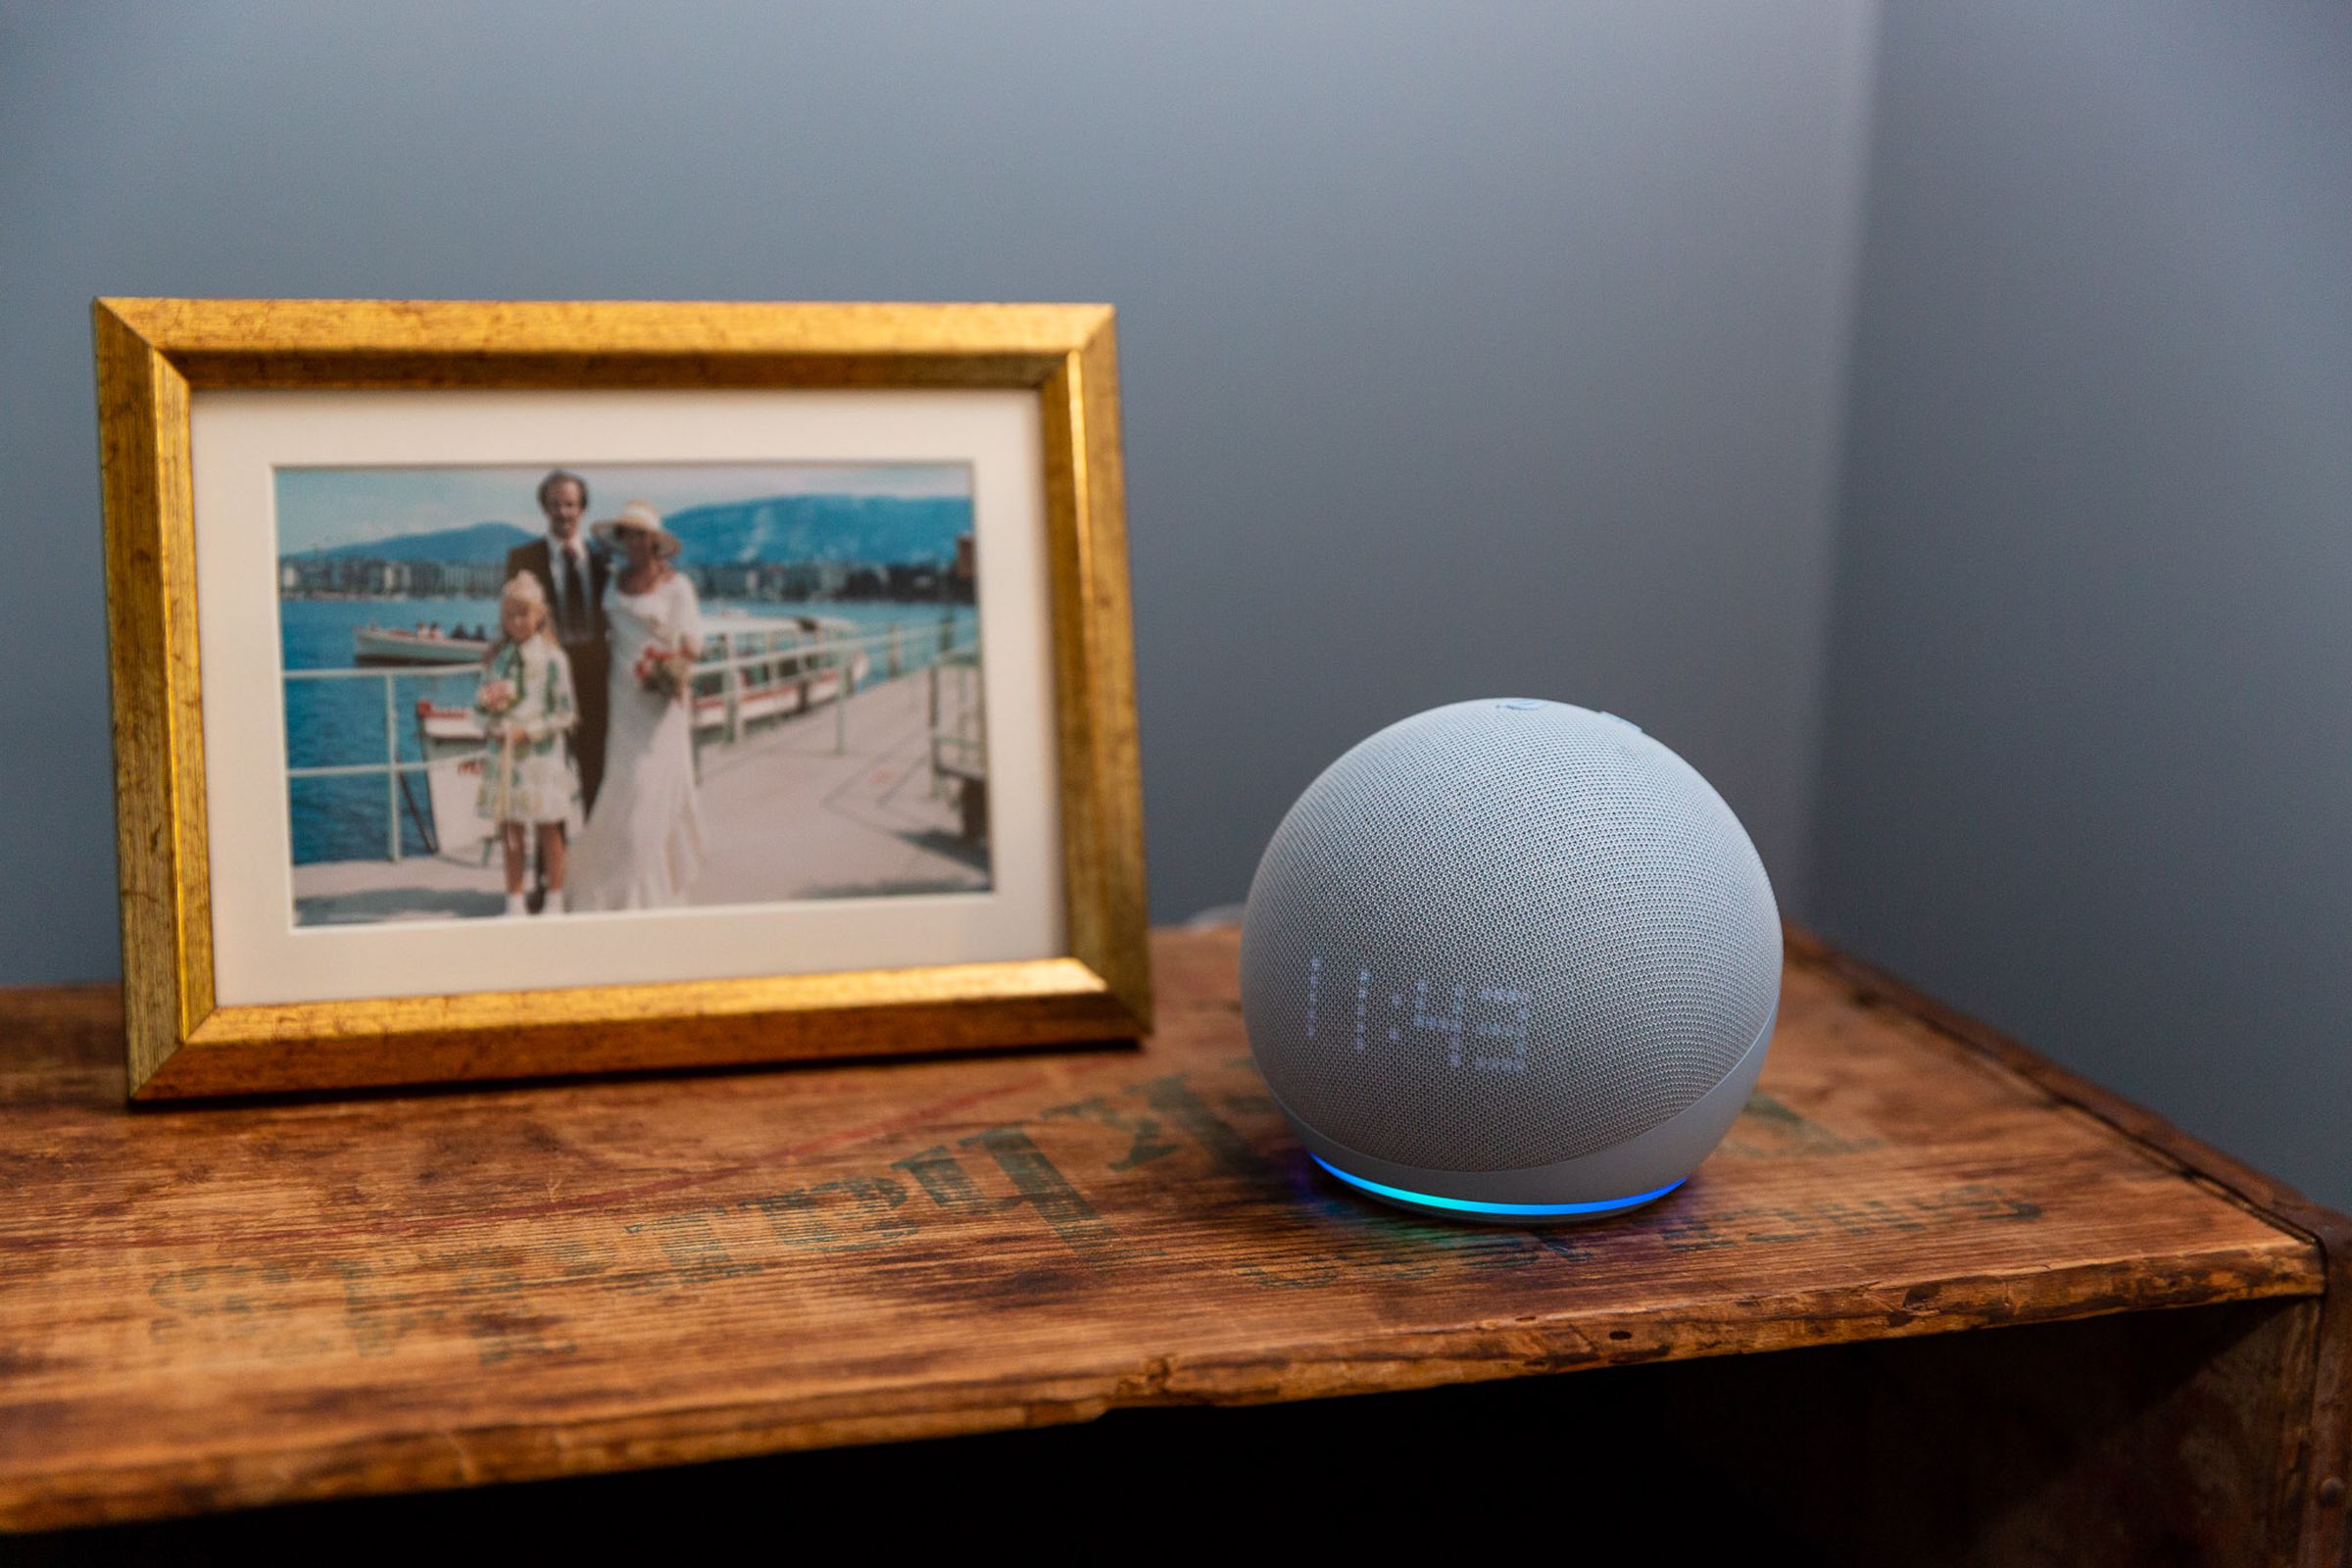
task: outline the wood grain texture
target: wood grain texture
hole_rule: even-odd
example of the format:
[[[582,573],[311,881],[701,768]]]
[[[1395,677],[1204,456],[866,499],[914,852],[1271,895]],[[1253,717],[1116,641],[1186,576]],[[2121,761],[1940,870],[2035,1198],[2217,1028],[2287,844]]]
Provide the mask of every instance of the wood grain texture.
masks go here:
[[[1799,957],[1845,982],[1863,1004],[1892,1006],[1984,1053],[2062,1102],[2113,1126],[2191,1178],[2310,1240],[2320,1256],[2327,1281],[2324,1301],[2316,1317],[2308,1402],[2294,1427],[2290,1490],[2299,1513],[2298,1550],[2288,1559],[2303,1568],[2341,1568],[2352,1556],[2352,1221],[2274,1178],[1982,1023],[1801,931],[1789,931],[1790,948]]]
[[[2146,1568],[2152,1564],[2195,1564],[2202,1568],[2273,1568],[2299,1561],[2299,1513],[2281,1490],[2294,1474],[2286,1444],[2311,1382],[2311,1334],[2321,1303],[2295,1298],[2215,1305],[2190,1311],[2120,1314],[2011,1331],[1852,1345],[1794,1356],[1744,1356],[1649,1371],[1643,1394],[1665,1429],[1653,1442],[1738,1500],[1737,1516],[1803,1541],[1806,1568]]]
[[[1152,1008],[1111,310],[1100,305],[690,304],[107,299],[95,303],[105,491],[130,1095],[142,1101],[861,1054],[947,1051],[1135,1037],[1150,1028]],[[190,396],[226,387],[950,386],[1007,386],[1036,392],[1043,414],[1068,956],[1032,961],[920,966],[884,971],[219,1008],[215,1006],[189,455]]]
[[[2318,1298],[2326,1282],[2315,1246],[1918,1016],[1869,1003],[1823,962],[1793,958],[1772,1054],[1748,1110],[1696,1178],[1659,1204],[1593,1226],[1538,1231],[1443,1225],[1366,1204],[1311,1170],[1248,1061],[1230,930],[1159,936],[1160,1030],[1149,1046],[158,1111],[123,1107],[112,989],[0,994],[0,1170],[15,1197],[0,1222],[0,1521],[24,1527],[200,1511],[282,1499],[437,1487],[1090,1418],[1114,1405],[1281,1400],[2275,1298]]]

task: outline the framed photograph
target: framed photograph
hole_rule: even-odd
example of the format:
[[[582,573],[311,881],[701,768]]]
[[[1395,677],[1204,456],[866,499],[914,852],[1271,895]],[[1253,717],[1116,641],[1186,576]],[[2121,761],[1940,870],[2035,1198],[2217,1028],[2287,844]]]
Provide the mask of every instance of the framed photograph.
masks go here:
[[[1104,306],[380,302],[103,299],[95,304],[130,1094],[145,1099],[989,1048],[1139,1036],[1152,1017],[1111,312]]]

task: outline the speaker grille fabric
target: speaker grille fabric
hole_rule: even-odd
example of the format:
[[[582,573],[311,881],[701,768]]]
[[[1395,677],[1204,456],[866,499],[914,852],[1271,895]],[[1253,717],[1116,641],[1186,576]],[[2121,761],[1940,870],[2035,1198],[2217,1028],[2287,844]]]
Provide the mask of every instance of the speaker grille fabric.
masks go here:
[[[1380,731],[1343,756],[1310,786],[1273,834],[1250,889],[1242,937],[1243,1000],[1253,1051],[1266,1082],[1294,1112],[1330,1139],[1385,1159],[1438,1170],[1500,1171],[1572,1159],[1648,1131],[1706,1093],[1753,1043],[1778,1002],[1782,954],[1777,909],[1761,861],[1733,812],[1693,768],[1628,723],[1570,705],[1484,699],[1432,710]]]

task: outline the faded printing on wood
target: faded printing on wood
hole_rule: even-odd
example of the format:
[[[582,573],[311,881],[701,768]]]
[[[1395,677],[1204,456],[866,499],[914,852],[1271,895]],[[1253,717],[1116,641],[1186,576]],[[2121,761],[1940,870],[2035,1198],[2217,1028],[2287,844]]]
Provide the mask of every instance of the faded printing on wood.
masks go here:
[[[15,1199],[0,1216],[0,1521],[35,1527],[1076,1420],[1124,1404],[1277,1400],[2277,1298],[2300,1308],[2324,1288],[2317,1248],[1913,1015],[1860,1002],[1854,983],[1793,948],[1777,1040],[1757,1095],[1719,1152],[1681,1192],[1623,1218],[1566,1230],[1455,1227],[1365,1203],[1311,1168],[1251,1069],[1236,999],[1232,931],[1159,935],[1160,1030],[1150,1046],[148,1112],[122,1107],[111,991],[0,995],[0,1164]]]

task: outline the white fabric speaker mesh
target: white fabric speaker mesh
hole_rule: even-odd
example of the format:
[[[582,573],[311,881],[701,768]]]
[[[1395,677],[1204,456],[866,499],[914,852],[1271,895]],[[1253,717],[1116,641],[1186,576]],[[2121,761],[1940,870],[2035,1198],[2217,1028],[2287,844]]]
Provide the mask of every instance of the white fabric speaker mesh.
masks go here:
[[[1439,1170],[1493,1171],[1554,1163],[1608,1147],[1659,1125],[1714,1086],[1754,1042],[1778,1004],[1782,953],[1777,908],[1761,862],[1736,816],[1711,787],[1674,753],[1621,720],[1565,704],[1483,700],[1435,709],[1382,730],[1343,756],[1310,786],[1273,834],[1250,891],[1241,949],[1244,1008],[1260,1072],[1291,1110],[1329,1139],[1383,1159]]]

